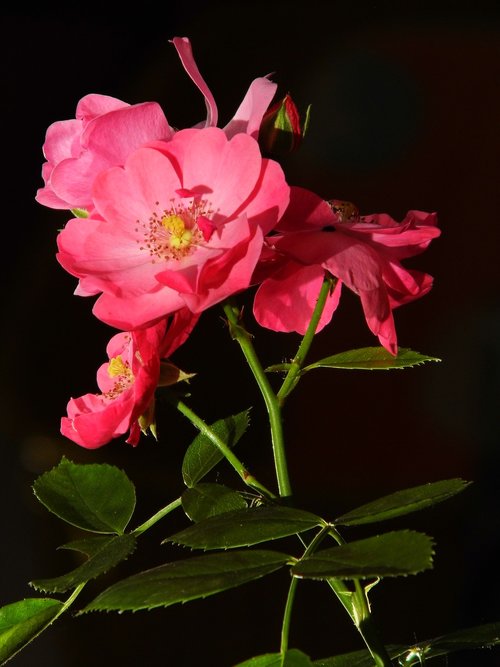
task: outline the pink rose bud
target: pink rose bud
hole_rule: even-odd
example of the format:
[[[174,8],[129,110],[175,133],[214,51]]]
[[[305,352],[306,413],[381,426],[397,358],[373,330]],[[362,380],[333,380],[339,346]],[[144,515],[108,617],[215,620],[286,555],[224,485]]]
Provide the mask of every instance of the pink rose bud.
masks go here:
[[[270,108],[264,116],[262,122],[260,129],[259,140],[263,151],[272,154],[281,155],[295,151],[299,146],[307,128],[309,120],[310,106],[306,109],[306,116],[303,124],[301,125],[299,112],[290,95],[288,93],[282,101],[277,103]]]

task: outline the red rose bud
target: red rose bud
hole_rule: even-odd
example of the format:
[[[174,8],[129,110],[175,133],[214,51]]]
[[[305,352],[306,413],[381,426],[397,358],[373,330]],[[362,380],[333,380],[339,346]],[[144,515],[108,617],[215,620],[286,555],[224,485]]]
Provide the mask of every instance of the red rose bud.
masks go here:
[[[295,151],[299,146],[308,126],[310,110],[310,105],[307,107],[305,121],[301,127],[300,116],[297,107],[288,93],[282,101],[278,102],[269,109],[264,116],[261,124],[259,136],[259,141],[264,152],[280,155],[289,153]]]

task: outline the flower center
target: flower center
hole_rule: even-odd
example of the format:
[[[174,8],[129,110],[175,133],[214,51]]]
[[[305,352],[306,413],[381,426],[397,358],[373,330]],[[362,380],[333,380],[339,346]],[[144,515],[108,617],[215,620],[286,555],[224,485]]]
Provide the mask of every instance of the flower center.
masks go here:
[[[191,203],[174,203],[168,208],[157,211],[153,211],[149,219],[145,222],[137,220],[135,230],[139,237],[137,241],[141,250],[148,252],[153,263],[160,261],[179,260],[195,251],[197,247],[205,244],[210,238],[215,228],[209,217],[213,212],[208,202],[199,197],[192,197]],[[155,202],[155,206],[159,206],[159,202]]]
[[[170,233],[169,244],[172,249],[181,249],[189,246],[193,237],[193,232],[185,227],[186,225],[183,219],[179,215],[176,214],[165,216],[161,219],[161,224]]]
[[[102,395],[109,399],[114,399],[133,384],[135,378],[127,362],[124,362],[120,354],[112,359],[111,357],[107,370],[109,377],[115,379],[113,387]]]

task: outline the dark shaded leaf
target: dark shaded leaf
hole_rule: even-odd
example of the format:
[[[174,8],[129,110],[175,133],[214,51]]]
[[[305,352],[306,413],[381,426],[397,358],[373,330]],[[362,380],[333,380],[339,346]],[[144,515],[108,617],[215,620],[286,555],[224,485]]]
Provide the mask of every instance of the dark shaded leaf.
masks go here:
[[[124,472],[113,466],[105,464],[75,464],[63,458],[57,467],[39,477],[32,486],[39,501],[60,518],[70,524],[91,532],[122,534],[130,519],[135,507],[135,488]]]
[[[268,654],[257,656],[235,666],[237,667],[312,667],[313,664],[308,656],[297,649],[292,649],[287,651],[283,657],[281,653]]]
[[[318,368],[354,369],[363,370],[386,370],[409,367],[422,364],[429,361],[438,362],[442,360],[427,355],[423,355],[408,348],[399,348],[397,357],[392,356],[384,347],[368,347],[349,351],[327,357],[307,366],[302,369],[302,373]]]
[[[397,576],[415,574],[432,566],[433,544],[432,539],[422,533],[406,530],[391,532],[328,549],[319,551],[310,557],[303,559],[292,568],[292,574],[299,577],[319,579],[336,578],[359,578]]]
[[[226,512],[244,509],[247,507],[247,503],[241,494],[221,484],[200,483],[193,487],[187,489],[182,495],[182,506],[187,516],[193,521],[197,522],[207,518],[213,516]]]
[[[103,592],[85,608],[83,612],[102,610],[138,610],[166,606],[199,598],[203,598],[240,585],[268,574],[282,567],[290,560],[290,556],[278,552],[259,550],[248,550],[206,555],[169,563],[135,575],[115,584]]]
[[[398,658],[398,665],[405,667],[415,666],[423,664],[434,658],[462,650],[483,649],[500,645],[500,621],[458,631],[406,647],[400,646],[392,646],[386,647],[391,660]],[[317,660],[312,663],[316,667],[373,667],[373,661],[367,649],[350,653]]]
[[[34,580],[30,583],[36,589],[48,592],[65,592],[104,573],[128,557],[135,550],[136,540],[132,534],[109,537],[100,536],[67,544],[65,548],[81,551],[90,555],[87,561],[69,573],[55,578]]]
[[[184,483],[189,487],[193,487],[216,465],[225,457],[206,435],[200,433],[193,441],[186,451],[182,466],[182,472]],[[249,409],[238,414],[219,420],[210,426],[211,430],[230,448],[234,447],[247,429],[249,424]]]
[[[500,621],[457,631],[426,641],[420,642],[404,650],[400,655],[399,663],[405,667],[421,664],[421,658],[427,660],[462,650],[489,648],[500,645]]]
[[[327,658],[316,660],[313,663],[314,667],[374,667],[374,661],[368,650],[364,649],[357,651],[338,655]],[[388,654],[391,659],[398,657],[404,649],[404,647],[396,646],[387,646],[386,649]]]
[[[60,601],[48,598],[30,598],[0,607],[0,659],[2,663],[15,655],[19,650],[33,639],[57,614],[61,609],[63,605]]]
[[[321,518],[311,513],[283,506],[273,505],[256,507],[222,514],[209,518],[173,535],[165,540],[193,548],[208,549],[225,549],[251,545],[304,532],[324,523]]]
[[[337,518],[334,523],[340,525],[361,525],[386,520],[423,509],[448,499],[465,489],[471,483],[460,479],[449,479],[414,487],[396,492],[359,507]]]

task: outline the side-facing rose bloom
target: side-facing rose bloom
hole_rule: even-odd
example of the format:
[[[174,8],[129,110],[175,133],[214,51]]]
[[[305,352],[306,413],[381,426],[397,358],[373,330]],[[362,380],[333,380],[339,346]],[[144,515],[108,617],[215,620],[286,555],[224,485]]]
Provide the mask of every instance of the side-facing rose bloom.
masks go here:
[[[194,313],[198,313],[229,296],[248,287],[262,248],[263,236],[276,226],[288,205],[289,189],[280,166],[274,161],[262,158],[257,141],[248,135],[240,133],[229,140],[222,130],[215,128],[179,130],[169,142],[156,142],[131,154],[123,167],[114,167],[98,175],[93,186],[94,213],[87,219],[72,219],[58,237],[58,260],[66,270],[80,279],[78,295],[102,294],[94,305],[94,314],[103,321],[122,330],[130,330],[148,325],[186,305]]]
[[[432,277],[424,273],[404,268],[399,260],[421,253],[439,233],[435,214],[409,210],[403,222],[397,223],[386,214],[365,216],[346,223],[326,202],[307,190],[292,187],[290,206],[276,229],[278,233],[267,238],[269,248],[264,256],[265,260],[259,270],[264,279],[255,296],[254,315],[261,325],[276,331],[294,331],[303,334],[307,328],[326,270],[338,279],[335,289],[328,299],[318,329],[322,329],[330,320],[339,302],[341,286],[345,285],[360,297],[367,324],[383,346],[392,354],[397,354],[397,339],[392,310],[396,307],[427,294],[432,285]]]
[[[60,209],[92,209],[91,189],[93,181],[98,173],[112,166],[123,165],[128,155],[134,150],[149,141],[170,139],[173,133],[159,105],[153,101],[131,106],[120,100],[103,95],[90,94],[81,99],[77,106],[75,119],[55,122],[48,128],[43,149],[47,162],[41,167],[45,186],[38,191],[36,198],[39,203],[49,207]]]
[[[156,140],[169,141],[175,132],[169,125],[159,104],[152,102],[130,105],[118,99],[104,95],[90,94],[81,99],[77,106],[75,119],[55,122],[48,128],[43,149],[47,161],[42,165],[43,188],[39,189],[36,198],[40,204],[57,209],[92,209],[91,193],[93,181],[100,172],[112,166],[123,166],[130,153],[145,144]],[[234,117],[226,127],[225,132],[229,138],[240,131],[256,138],[262,118],[274,95],[277,86],[264,76],[253,81]],[[200,126],[208,127],[217,125],[218,114],[214,98],[198,69],[193,56],[189,39],[176,37],[172,41],[187,72],[204,96],[207,108],[207,119]]]
[[[151,327],[136,331],[119,333],[112,337],[107,346],[108,361],[101,366],[97,373],[97,382],[100,390],[99,394],[88,394],[69,401],[67,407],[67,416],[61,419],[61,433],[86,449],[97,448],[128,432],[127,443],[137,445],[141,431],[154,426],[154,394],[158,384],[168,384],[162,378],[161,362],[160,357],[170,356],[188,337],[196,323],[197,318],[185,309],[174,314],[167,328],[165,319]],[[172,370],[176,367],[169,365],[170,383],[190,376],[179,371],[175,378]]]

